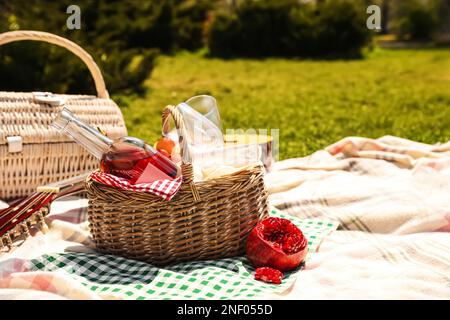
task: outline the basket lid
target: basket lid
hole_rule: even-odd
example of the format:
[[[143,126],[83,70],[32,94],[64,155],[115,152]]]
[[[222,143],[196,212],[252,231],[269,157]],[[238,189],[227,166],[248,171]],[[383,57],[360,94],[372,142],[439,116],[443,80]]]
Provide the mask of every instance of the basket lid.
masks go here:
[[[126,135],[126,130],[122,115],[117,105],[111,99],[102,99],[95,96],[83,95],[69,95],[65,94],[39,93],[5,92],[0,91],[0,145],[8,144],[8,137],[21,137],[22,143],[27,144],[38,143],[67,142],[72,141],[71,138],[61,134],[54,128],[50,125],[63,106],[77,114],[82,120],[99,127],[111,137],[116,138]]]

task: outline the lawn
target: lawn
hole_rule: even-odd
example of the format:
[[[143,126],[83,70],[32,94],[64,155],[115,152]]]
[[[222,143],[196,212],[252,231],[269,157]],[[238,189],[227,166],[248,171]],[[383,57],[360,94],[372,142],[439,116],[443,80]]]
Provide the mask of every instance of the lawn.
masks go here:
[[[211,94],[217,98],[225,128],[280,129],[280,158],[304,156],[324,147],[346,136],[363,136],[375,138],[389,134],[429,143],[442,142],[450,140],[450,49],[398,50],[388,50],[376,49],[363,60],[339,61],[292,60],[280,59],[252,60],[239,59],[233,60],[210,59],[199,53],[183,53],[172,56],[162,56],[146,85],[149,89],[145,97],[117,97],[125,116],[130,135],[138,136],[152,142],[160,136],[160,112],[165,105],[179,103],[196,94]]]

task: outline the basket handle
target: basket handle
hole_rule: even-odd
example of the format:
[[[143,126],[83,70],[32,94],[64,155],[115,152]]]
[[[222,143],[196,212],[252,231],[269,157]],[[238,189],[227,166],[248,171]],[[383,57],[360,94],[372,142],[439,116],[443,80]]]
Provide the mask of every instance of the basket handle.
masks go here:
[[[191,157],[190,155],[186,137],[187,137],[181,113],[177,110],[175,106],[169,105],[164,108],[162,115],[162,130],[163,134],[167,134],[170,130],[169,121],[168,122],[170,115],[173,119],[178,132],[179,139],[180,151],[182,159],[182,163],[181,167],[184,180],[189,186],[191,190],[195,202],[200,201],[200,196],[195,184],[193,180],[193,168],[191,162]]]
[[[174,121],[175,125],[178,132],[180,149],[183,164],[191,163],[191,155],[190,155],[186,137],[187,137],[186,131],[184,127],[184,124],[182,116],[175,106],[169,105],[164,108],[162,115],[162,130],[163,134],[169,133],[170,129],[169,120],[170,115]]]
[[[0,35],[0,46],[12,42],[28,40],[45,42],[59,46],[64,48],[76,55],[76,56],[82,60],[89,70],[93,78],[97,93],[98,98],[108,99],[109,95],[101,72],[99,68],[91,56],[83,48],[71,41],[62,37],[46,32],[22,30],[20,31],[14,31],[2,33]]]

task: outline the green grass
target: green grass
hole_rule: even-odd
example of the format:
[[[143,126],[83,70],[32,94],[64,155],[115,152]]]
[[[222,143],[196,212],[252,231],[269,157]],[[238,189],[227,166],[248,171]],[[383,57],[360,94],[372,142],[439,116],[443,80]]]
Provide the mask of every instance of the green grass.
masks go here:
[[[400,50],[385,50],[377,49],[364,60],[340,61],[290,60],[280,59],[252,60],[225,60],[204,58],[201,54],[182,53],[172,57],[166,56],[160,57],[151,77],[146,84],[149,88],[147,96],[139,98],[123,97],[118,99],[124,113],[130,135],[138,136],[152,142],[160,136],[160,113],[165,105],[179,103],[196,94],[211,94],[217,98],[225,128],[263,128],[280,130],[280,158],[304,156],[324,147],[346,136],[364,136],[374,138],[389,134],[429,143],[450,140],[450,49]]]

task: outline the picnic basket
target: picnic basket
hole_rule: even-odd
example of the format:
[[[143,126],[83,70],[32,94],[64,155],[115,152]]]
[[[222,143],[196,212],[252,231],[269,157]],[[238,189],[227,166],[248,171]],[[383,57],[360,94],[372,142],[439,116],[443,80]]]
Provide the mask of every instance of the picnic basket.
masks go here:
[[[264,183],[264,170],[262,165],[255,165],[215,179],[193,182],[193,168],[191,164],[183,162],[181,166],[183,177],[182,187],[171,201],[166,201],[149,193],[125,191],[88,179],[86,185],[89,200],[88,215],[91,235],[98,251],[152,263],[158,266],[187,261],[216,259],[241,255],[245,250],[245,243],[247,235],[259,221],[268,215],[267,193]],[[183,126],[182,116],[174,106],[167,106],[163,112],[163,132],[169,132],[168,118],[172,117],[179,132],[181,153],[189,152],[185,142],[186,133]]]
[[[93,78],[98,96],[80,95],[54,94],[46,92],[10,92],[0,91],[0,199],[11,199],[25,196],[35,191],[36,187],[75,176],[81,173],[91,171],[98,166],[98,161],[73,141],[50,126],[53,119],[63,107],[67,107],[83,120],[101,128],[112,138],[125,136],[127,132],[121,112],[117,105],[110,99],[100,70],[90,55],[78,45],[64,38],[49,33],[34,31],[14,31],[0,34],[0,46],[11,42],[28,40],[45,42],[62,47],[73,53],[85,63]]]

